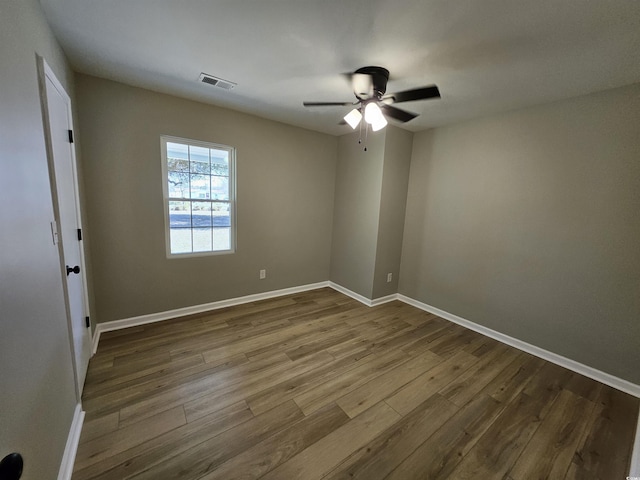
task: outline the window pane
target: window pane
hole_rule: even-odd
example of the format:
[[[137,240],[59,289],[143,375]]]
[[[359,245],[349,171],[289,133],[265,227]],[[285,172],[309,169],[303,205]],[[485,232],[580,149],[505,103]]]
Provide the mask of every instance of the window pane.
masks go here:
[[[167,142],[167,156],[172,158],[188,160],[188,145],[177,143]]]
[[[231,242],[230,228],[214,228],[213,235],[213,246],[214,250],[229,250]]]
[[[193,202],[192,207],[192,227],[212,227],[211,209],[211,202]]]
[[[191,238],[192,230],[189,228],[181,228],[177,229],[171,228],[170,231],[170,246],[172,254],[177,253],[188,253],[192,252],[191,244]]]
[[[186,160],[180,160],[169,158],[168,157],[167,163],[167,167],[169,171],[177,171],[188,172],[189,168],[189,162]]]
[[[189,198],[189,174],[185,172],[168,172],[168,191],[169,197],[176,198]]]
[[[193,252],[212,251],[212,238],[213,228],[193,228]]]
[[[182,171],[186,172],[189,170],[188,153],[188,146],[182,144],[167,142],[167,166],[169,171]]]
[[[211,183],[212,199],[217,200],[229,200],[229,184],[228,177],[212,176],[211,179]]]
[[[214,175],[229,176],[229,152],[223,150],[219,150],[211,149],[211,173]]]
[[[209,149],[201,147],[190,146],[189,148],[191,164],[190,169],[191,173],[209,174],[210,172]]]
[[[170,201],[169,204],[170,228],[191,228],[191,202],[184,201]]]
[[[212,202],[213,226],[216,227],[230,227],[230,218],[229,203]]]
[[[191,193],[190,198],[195,199],[210,199],[210,175],[190,174],[191,188]]]

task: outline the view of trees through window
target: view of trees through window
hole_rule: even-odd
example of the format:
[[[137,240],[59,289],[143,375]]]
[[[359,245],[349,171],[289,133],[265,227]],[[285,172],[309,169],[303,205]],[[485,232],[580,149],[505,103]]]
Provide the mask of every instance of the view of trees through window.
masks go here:
[[[168,199],[170,254],[205,252],[227,251],[232,249],[231,201],[230,178],[232,149],[221,147],[217,148],[163,140],[166,147],[166,176]]]

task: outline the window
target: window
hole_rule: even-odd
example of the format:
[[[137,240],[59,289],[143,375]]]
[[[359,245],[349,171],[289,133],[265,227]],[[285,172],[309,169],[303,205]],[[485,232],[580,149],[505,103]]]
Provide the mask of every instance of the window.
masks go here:
[[[165,136],[161,136],[163,182],[166,228],[167,256],[181,256],[232,253],[235,249],[235,149],[228,146]]]

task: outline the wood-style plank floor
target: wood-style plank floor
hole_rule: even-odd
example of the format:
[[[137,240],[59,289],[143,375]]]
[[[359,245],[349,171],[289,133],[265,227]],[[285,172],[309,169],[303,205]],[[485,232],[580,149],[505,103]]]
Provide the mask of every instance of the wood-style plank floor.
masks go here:
[[[98,351],[90,363],[83,399],[86,416],[72,479],[266,479],[485,479],[624,479],[628,471],[640,400],[405,304],[396,301],[370,308],[328,288],[209,312],[205,314],[102,334]]]

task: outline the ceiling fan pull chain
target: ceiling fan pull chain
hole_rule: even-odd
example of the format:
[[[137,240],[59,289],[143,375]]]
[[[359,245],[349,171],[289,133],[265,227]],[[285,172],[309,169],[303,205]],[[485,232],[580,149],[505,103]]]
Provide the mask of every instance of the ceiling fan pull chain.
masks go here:
[[[367,148],[366,144],[368,139],[368,136],[369,124],[365,122],[362,123],[366,123],[365,128],[365,137],[364,152],[367,152]]]

